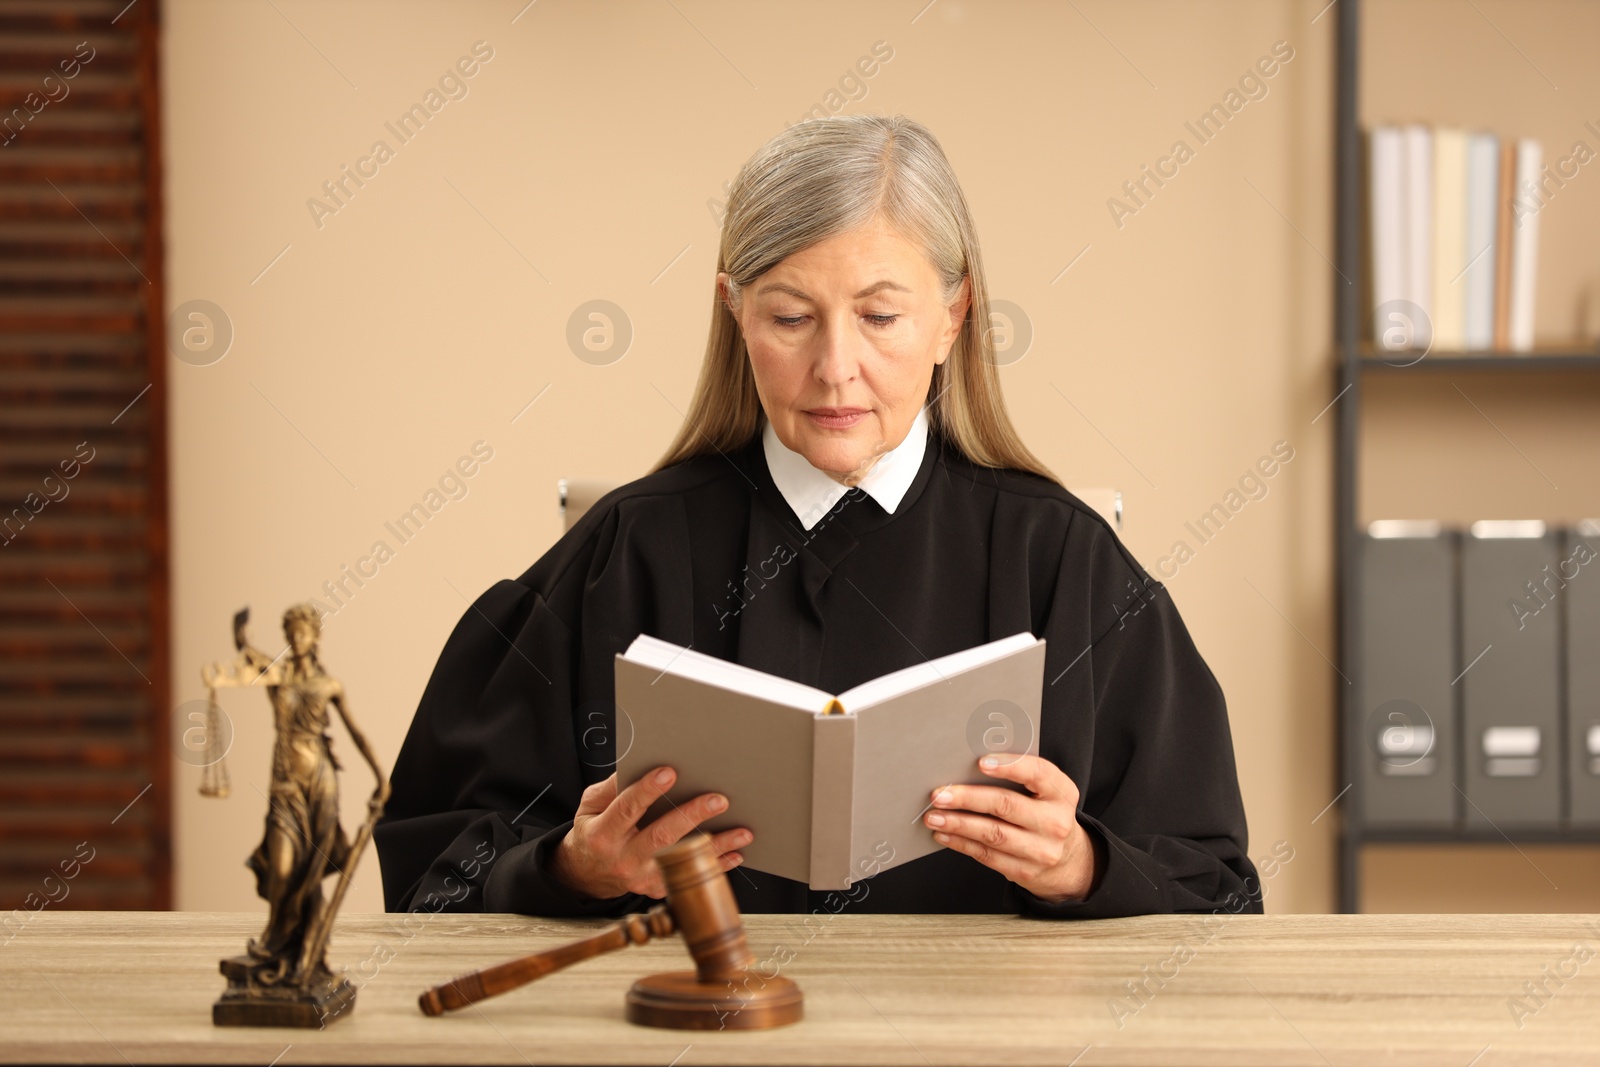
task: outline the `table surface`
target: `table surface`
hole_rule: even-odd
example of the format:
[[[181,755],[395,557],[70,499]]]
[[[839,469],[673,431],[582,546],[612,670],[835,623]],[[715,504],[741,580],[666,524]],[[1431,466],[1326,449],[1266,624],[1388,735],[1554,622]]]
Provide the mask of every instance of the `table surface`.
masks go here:
[[[1146,1064],[1432,1064],[1483,1067],[1509,1063],[1600,1064],[1600,915],[1153,916],[1091,922],[1054,922],[1003,916],[750,915],[744,921],[759,967],[795,979],[806,995],[804,1020],[761,1032],[657,1030],[625,1022],[623,997],[635,977],[692,965],[679,939],[619,950],[441,1018],[424,1017],[415,1003],[419,992],[452,976],[565,943],[610,924],[505,915],[345,915],[336,927],[328,958],[360,988],[354,1011],[320,1030],[216,1028],[210,1007],[225,985],[217,965],[261,931],[262,916],[245,913],[46,911],[12,930],[0,949],[0,1062],[237,1063],[282,1067],[311,1063],[704,1064]]]

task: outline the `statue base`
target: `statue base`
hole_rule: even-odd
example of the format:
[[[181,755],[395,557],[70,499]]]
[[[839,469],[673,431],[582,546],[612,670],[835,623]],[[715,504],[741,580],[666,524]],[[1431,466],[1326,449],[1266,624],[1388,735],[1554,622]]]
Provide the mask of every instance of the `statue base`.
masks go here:
[[[635,1024],[662,1028],[702,1030],[744,1030],[773,1028],[801,1020],[803,1013],[803,994],[792,980],[779,976],[769,978],[751,973],[738,985],[731,981],[701,982],[696,971],[682,971],[648,976],[635,982],[626,997],[626,1019]]]
[[[308,986],[262,984],[255,980],[263,962],[245,954],[220,961],[220,971],[228,980],[228,988],[213,1005],[213,1023],[217,1026],[287,1027],[320,1029],[353,1010],[357,990],[344,978],[322,970]]]

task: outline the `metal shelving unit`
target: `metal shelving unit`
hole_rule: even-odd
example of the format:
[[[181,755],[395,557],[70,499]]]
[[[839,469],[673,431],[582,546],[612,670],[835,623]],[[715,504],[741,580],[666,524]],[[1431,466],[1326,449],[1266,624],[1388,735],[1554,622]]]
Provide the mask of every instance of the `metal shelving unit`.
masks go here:
[[[1360,357],[1360,369],[1363,373],[1388,375],[1408,373],[1423,374],[1445,372],[1462,373],[1592,372],[1600,369],[1600,350],[1550,350],[1518,353],[1481,352],[1454,354],[1430,354],[1415,362],[1404,352],[1386,353],[1382,356],[1364,355]]]
[[[1405,352],[1376,354],[1363,337],[1365,261],[1363,236],[1365,183],[1359,107],[1361,0],[1342,0],[1337,9],[1335,152],[1336,220],[1335,339],[1338,354],[1335,495],[1339,654],[1342,672],[1353,684],[1339,686],[1337,729],[1342,781],[1351,783],[1341,802],[1339,902],[1342,913],[1358,912],[1361,852],[1366,843],[1447,844],[1482,843],[1542,844],[1553,843],[1600,844],[1600,831],[1545,827],[1519,830],[1364,827],[1358,817],[1362,809],[1359,767],[1367,740],[1362,734],[1359,575],[1356,570],[1359,439],[1363,382],[1368,376],[1433,375],[1443,372],[1551,377],[1559,372],[1600,373],[1600,349],[1554,349],[1523,353],[1500,352],[1430,353],[1419,359]]]

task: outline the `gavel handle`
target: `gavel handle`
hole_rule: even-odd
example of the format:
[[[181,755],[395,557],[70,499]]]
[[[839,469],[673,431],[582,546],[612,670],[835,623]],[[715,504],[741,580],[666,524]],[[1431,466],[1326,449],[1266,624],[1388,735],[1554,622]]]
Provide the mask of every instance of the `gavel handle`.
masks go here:
[[[666,937],[676,932],[676,926],[666,903],[654,905],[647,913],[631,915],[597,935],[575,943],[459,976],[421,994],[418,1002],[424,1015],[436,1016],[519,987],[575,963],[633,944],[643,944],[654,938]]]

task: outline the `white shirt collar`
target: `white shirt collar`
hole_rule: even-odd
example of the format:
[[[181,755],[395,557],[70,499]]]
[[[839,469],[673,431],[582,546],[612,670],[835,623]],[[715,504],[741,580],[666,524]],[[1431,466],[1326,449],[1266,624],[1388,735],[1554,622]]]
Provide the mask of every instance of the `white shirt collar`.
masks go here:
[[[769,420],[763,418],[763,447],[769,472],[777,487],[807,530],[816,525],[849,489],[813,465],[801,454],[790,449],[782,443]],[[920,470],[927,445],[928,422],[925,406],[918,413],[903,441],[897,446],[879,457],[858,484],[859,488],[873,497],[888,514],[893,514]]]

